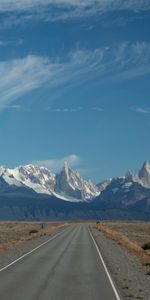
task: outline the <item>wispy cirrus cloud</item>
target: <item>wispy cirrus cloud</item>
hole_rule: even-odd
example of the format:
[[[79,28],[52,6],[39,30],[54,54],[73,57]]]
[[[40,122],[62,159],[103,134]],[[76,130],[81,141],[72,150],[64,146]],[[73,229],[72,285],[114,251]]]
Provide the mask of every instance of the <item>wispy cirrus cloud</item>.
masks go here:
[[[24,110],[24,108],[22,106],[18,105],[1,105],[0,108],[0,110],[12,109],[17,110]]]
[[[84,107],[68,108],[55,108],[47,107],[46,110],[51,112],[66,113],[72,113],[83,112],[94,111],[98,112],[102,112],[105,110],[100,107],[92,107],[88,108]]]
[[[5,47],[6,46],[15,44],[16,45],[22,45],[23,44],[23,40],[21,39],[17,39],[19,40],[0,40],[0,47]]]
[[[72,155],[69,155],[65,157],[58,159],[43,160],[37,161],[35,161],[31,162],[35,165],[45,167],[53,171],[54,172],[61,171],[59,170],[63,168],[65,162],[66,162],[70,165],[68,166],[77,166],[80,162],[80,158],[79,156],[75,154],[70,154]]]
[[[19,97],[27,93],[28,92],[33,90],[42,86],[45,81],[49,76],[50,72],[49,64],[49,60],[47,58],[32,56],[30,55],[22,59],[17,59],[9,61],[4,61],[0,62],[0,75],[1,73],[0,90],[1,94],[0,101],[0,107],[2,107],[8,105]]]
[[[0,0],[0,13],[7,13],[13,12],[13,15],[8,14],[8,17],[3,20],[5,24],[12,23],[18,23],[22,21],[39,20],[37,19],[48,21],[52,21],[65,20],[75,18],[81,18],[87,16],[92,16],[96,14],[104,14],[108,12],[119,11],[127,10],[135,12],[146,11],[150,9],[150,0],[123,0],[125,1],[119,0],[81,0],[83,1],[75,0],[15,0]]]
[[[83,111],[83,107],[71,108],[53,108],[47,107],[46,110],[52,112],[56,112],[60,113],[58,112],[63,113],[74,113],[78,112]]]
[[[56,57],[56,59],[45,57],[30,55],[24,58],[16,59],[9,61],[0,61],[0,72],[1,76],[0,85],[0,91],[1,95],[0,100],[0,107],[11,104],[16,100],[26,94],[36,89],[48,88],[50,90],[62,90],[73,89],[73,88],[81,85],[86,82],[96,82],[100,83],[127,80],[137,77],[149,74],[150,72],[150,44],[144,43],[135,43],[133,44],[125,42],[117,46],[110,46],[93,50],[78,50],[70,52],[64,57]],[[102,108],[92,108],[97,110]]]
[[[68,54],[66,60],[60,58],[56,58],[56,60],[52,60],[49,58],[30,55],[24,58],[7,61],[0,62],[0,72],[1,76],[0,87],[1,96],[0,101],[0,107],[7,105],[11,103],[15,100],[27,93],[42,87],[46,85],[48,88],[52,88],[59,87],[67,88],[79,85],[91,78],[97,64],[101,61],[103,54],[103,50],[100,49],[93,52],[87,51],[76,51]],[[87,75],[91,70],[91,74]]]
[[[137,113],[144,114],[150,114],[150,108],[136,107],[131,107],[131,111],[132,110]]]
[[[99,112],[103,112],[105,110],[103,108],[99,107],[92,107],[91,110],[94,111]]]
[[[81,0],[83,1],[77,0],[20,0],[0,0],[0,11],[12,11],[16,10],[20,11],[29,10],[29,11],[34,10],[38,8],[50,6],[59,7],[62,9],[65,7],[69,7],[80,8],[80,10],[87,8],[93,8],[94,10],[98,9],[102,12],[110,10],[122,10],[126,9],[138,11],[139,10],[145,10],[150,7],[150,1],[148,0],[124,0],[126,1],[118,0]]]

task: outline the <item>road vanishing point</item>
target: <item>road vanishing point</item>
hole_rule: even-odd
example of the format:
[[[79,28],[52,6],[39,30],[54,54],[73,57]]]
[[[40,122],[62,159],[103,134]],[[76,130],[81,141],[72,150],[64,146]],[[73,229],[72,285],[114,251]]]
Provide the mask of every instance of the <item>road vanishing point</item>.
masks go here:
[[[88,224],[76,224],[69,227],[60,233],[55,235],[44,243],[24,255],[15,261],[6,266],[0,270],[0,299],[3,300],[121,300],[103,259]]]

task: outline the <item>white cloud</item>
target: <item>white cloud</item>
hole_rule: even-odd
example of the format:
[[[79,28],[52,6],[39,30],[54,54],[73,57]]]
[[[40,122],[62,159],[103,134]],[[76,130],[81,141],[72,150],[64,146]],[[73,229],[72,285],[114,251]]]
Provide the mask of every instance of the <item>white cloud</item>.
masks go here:
[[[14,44],[18,45],[22,45],[23,44],[23,40],[21,39],[17,39],[19,40],[0,40],[0,47],[3,47]]]
[[[150,114],[150,109],[141,107],[133,107],[135,108],[130,108],[137,113],[146,114]]]
[[[17,59],[10,61],[6,61],[0,62],[0,75],[1,73],[0,90],[1,95],[0,100],[0,107],[7,105],[11,103],[23,95],[31,91],[43,87],[46,83],[46,86],[50,88],[61,87],[64,89],[79,85],[93,77],[94,73],[97,73],[96,69],[99,64],[103,58],[104,49],[96,49],[95,51],[79,50],[69,53],[64,62],[63,58],[56,58],[56,60],[52,60],[48,58],[30,55],[26,57],[21,59]]]
[[[2,105],[4,106],[0,106],[0,110],[9,109],[21,110],[25,110],[24,109],[22,106],[18,105]]]
[[[35,165],[45,167],[53,171],[54,172],[60,171],[63,167],[65,162],[68,162],[69,166],[73,166],[71,167],[78,165],[80,161],[80,157],[74,154],[71,154],[71,155],[58,159],[49,160],[37,161],[35,161],[31,162]]]
[[[79,112],[83,110],[83,108],[82,107],[79,107],[75,108],[54,108],[56,109],[49,108],[45,109],[52,112],[59,112],[62,113],[60,112],[64,113],[77,112]]]
[[[81,0],[83,1],[77,0],[20,0],[0,0],[0,11],[10,11],[19,10],[17,11],[32,10],[41,7],[46,7],[51,5],[56,6],[62,8],[67,7],[71,7],[80,8],[81,10],[87,8],[93,8],[94,10],[98,9],[102,12],[110,10],[120,10],[125,9],[136,10],[145,10],[150,7],[150,1],[148,0],[123,0],[125,1],[119,0]]]
[[[10,15],[5,18],[4,23],[8,25],[10,23],[16,23],[23,21],[28,21],[35,19],[41,19],[47,21],[51,21],[64,20],[88,16],[92,16],[96,14],[102,14],[113,11],[117,11],[128,10],[136,12],[142,11],[146,11],[150,9],[150,0],[81,0],[83,1],[77,0],[0,0],[0,13],[9,12],[13,12],[17,14]]]
[[[105,110],[103,108],[99,107],[92,107],[91,110],[98,112],[103,112]]]
[[[0,94],[1,92],[0,101],[0,107],[2,107],[9,104],[23,95],[33,90],[41,87],[46,81],[51,80],[51,85],[55,80],[55,76],[57,77],[58,68],[58,64],[51,64],[47,58],[30,55],[21,59],[17,59],[9,61],[0,62],[0,72],[1,76],[0,85]],[[54,75],[52,74],[54,70]]]
[[[99,107],[90,107],[88,108],[84,107],[68,108],[55,108],[47,107],[45,110],[52,112],[69,113],[83,112],[93,111],[102,112],[105,110]]]
[[[58,57],[54,60],[44,57],[29,55],[27,57],[8,61],[0,61],[0,72],[1,76],[0,85],[0,108],[11,104],[22,96],[36,89],[46,87],[51,91],[53,90],[61,92],[61,90],[71,89],[81,85],[86,82],[96,82],[100,83],[112,81],[128,80],[140,76],[146,75],[150,73],[150,44],[144,43],[138,43],[132,44],[125,42],[115,47],[112,46],[96,49],[92,51],[88,50],[77,50],[70,53],[64,58]],[[70,108],[65,108],[66,113]],[[81,108],[74,108],[77,110],[81,110]]]

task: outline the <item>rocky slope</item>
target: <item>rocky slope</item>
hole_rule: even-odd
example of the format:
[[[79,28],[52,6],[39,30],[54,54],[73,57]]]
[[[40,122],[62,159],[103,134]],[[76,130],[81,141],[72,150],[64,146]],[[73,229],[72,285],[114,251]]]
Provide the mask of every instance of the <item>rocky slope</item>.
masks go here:
[[[150,188],[150,163],[146,161],[145,161],[143,165],[143,166],[139,172],[138,176],[139,178],[139,183],[145,187]]]
[[[63,169],[60,173],[56,175],[51,172],[47,169],[43,167],[40,167],[32,165],[21,166],[14,169],[12,169],[1,167],[0,170],[0,177],[3,181],[7,183],[8,188],[12,186],[23,187],[27,187],[33,190],[37,193],[52,195],[56,197],[64,200],[76,202],[81,201],[89,201],[91,200],[100,194],[99,189],[90,181],[86,181],[80,176],[79,172],[71,170],[66,162]]]
[[[80,200],[85,200],[87,201],[92,199],[99,195],[100,193],[97,187],[93,185],[93,183],[89,180],[90,181],[85,181],[77,171],[75,172],[71,170],[66,162],[62,171],[60,174],[56,175],[56,179],[55,192],[65,197],[66,197],[66,195],[70,196],[68,197],[74,199],[74,202]]]

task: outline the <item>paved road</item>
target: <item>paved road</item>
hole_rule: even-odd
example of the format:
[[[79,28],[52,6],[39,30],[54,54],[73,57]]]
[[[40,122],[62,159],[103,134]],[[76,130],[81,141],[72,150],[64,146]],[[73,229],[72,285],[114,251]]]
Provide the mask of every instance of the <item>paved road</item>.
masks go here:
[[[88,225],[77,224],[68,228],[55,238],[32,253],[31,253],[19,261],[0,272],[0,300],[115,300],[117,299],[101,261],[98,252],[90,235]]]

